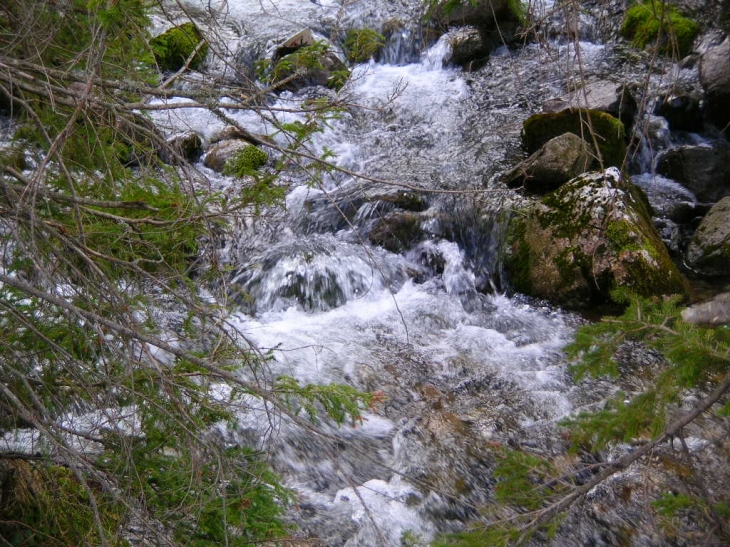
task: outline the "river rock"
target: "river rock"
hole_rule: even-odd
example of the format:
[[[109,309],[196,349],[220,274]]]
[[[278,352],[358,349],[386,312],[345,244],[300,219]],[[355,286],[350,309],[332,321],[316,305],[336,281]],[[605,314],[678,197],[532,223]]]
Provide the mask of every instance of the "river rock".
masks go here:
[[[572,133],[565,133],[550,140],[537,151],[519,165],[507,175],[506,184],[511,187],[523,186],[528,192],[543,193],[553,190],[562,184],[573,178],[590,170],[595,158],[595,154],[591,145],[578,136]]]
[[[599,80],[580,87],[562,99],[566,108],[583,108],[605,112],[621,120],[627,127],[632,125],[638,109],[636,100],[627,86],[606,80]]]
[[[201,156],[203,148],[203,142],[201,136],[197,133],[193,131],[188,131],[171,137],[166,140],[166,144],[160,152],[160,157],[166,164],[177,165],[183,160],[194,162]]]
[[[730,134],[730,75],[730,37],[726,37],[722,42],[707,49],[702,56],[700,62],[700,81],[705,91],[705,117],[709,123],[722,130],[726,134]]]
[[[655,115],[660,116],[666,119],[672,131],[676,131],[699,132],[703,130],[703,110],[700,102],[700,98],[697,94],[687,93],[680,93],[678,94],[668,94],[660,96],[657,101],[654,111]]]
[[[243,140],[232,140],[222,141],[214,145],[207,153],[204,159],[203,164],[214,171],[218,172],[222,172],[228,159],[247,147],[252,145]]]
[[[610,168],[603,172],[594,172],[577,177],[536,202],[532,202],[514,215],[508,227],[508,250],[506,264],[510,281],[515,290],[550,301],[566,308],[580,309],[610,303],[612,289],[622,287],[645,296],[686,293],[684,281],[652,224],[645,196],[637,187],[622,178],[618,168]]]
[[[410,212],[397,212],[386,216],[380,219],[368,235],[370,242],[392,252],[400,253],[407,249],[423,237],[423,230],[421,226],[422,218],[420,215]]]
[[[295,35],[288,38],[275,50],[272,60],[273,70],[271,76],[274,83],[286,80],[293,77],[285,83],[277,86],[277,90],[282,90],[296,91],[308,86],[321,86],[339,89],[344,82],[338,75],[347,78],[349,72],[344,62],[335,52],[331,43],[323,37],[315,36],[310,29],[304,29]]]
[[[459,2],[454,6],[455,2],[439,2],[431,15],[433,21],[437,27],[447,29],[468,26],[477,28],[481,36],[483,51],[487,54],[492,50],[515,38],[517,28],[523,16],[519,9],[520,3],[509,0],[477,0],[473,2],[469,1]],[[449,4],[448,8],[442,7]]]
[[[568,132],[583,138],[591,144],[594,140],[590,133],[592,129],[595,133],[595,140],[600,151],[604,166],[621,166],[627,151],[625,126],[621,121],[607,113],[595,110],[577,109],[570,108],[558,112],[542,113],[536,114],[528,118],[524,123],[522,133],[522,141],[524,146],[529,153],[534,153],[546,143],[553,138]]]
[[[730,293],[726,292],[717,295],[708,301],[692,305],[681,312],[682,319],[686,322],[696,324],[719,325],[730,324]]]
[[[474,70],[483,66],[489,53],[489,49],[486,45],[481,34],[477,28],[473,27],[464,27],[455,30],[448,33],[446,38],[452,50],[451,59],[451,63],[467,70]]]
[[[678,182],[694,193],[699,201],[708,202],[714,202],[730,194],[730,146],[718,144],[714,147],[689,145],[675,148],[663,153],[657,163],[657,173]]]
[[[448,9],[444,8],[440,6],[435,10],[434,15],[438,21],[445,23],[449,26],[463,26],[468,25],[480,28],[494,28],[496,23],[495,16],[499,19],[513,15],[510,0],[476,0],[476,2],[460,2]]]
[[[694,235],[687,252],[687,261],[695,270],[704,275],[715,276],[730,275],[730,197],[725,197],[712,207],[700,224]]]

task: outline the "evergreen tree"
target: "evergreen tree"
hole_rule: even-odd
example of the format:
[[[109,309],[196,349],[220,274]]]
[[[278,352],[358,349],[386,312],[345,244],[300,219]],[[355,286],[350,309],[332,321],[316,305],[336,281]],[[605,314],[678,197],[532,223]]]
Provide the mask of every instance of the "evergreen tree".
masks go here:
[[[280,517],[291,496],[269,469],[261,447],[242,447],[215,432],[236,429],[240,417],[252,412],[251,401],[264,413],[289,414],[289,419],[309,425],[296,414],[301,407],[313,418],[320,409],[339,422],[356,417],[370,396],[342,386],[301,386],[291,378],[270,378],[267,359],[225,320],[226,310],[205,292],[225,285],[226,271],[218,266],[215,251],[232,215],[254,214],[257,206],[273,203],[281,192],[270,189],[276,174],[258,180],[257,188],[234,199],[198,190],[199,175],[142,114],[148,96],[167,97],[180,94],[159,72],[160,56],[171,49],[181,58],[179,72],[204,53],[202,35],[184,42],[149,41],[149,3],[142,0],[10,0],[0,5],[0,102],[11,117],[15,140],[1,152],[0,189],[0,436],[0,537],[5,545],[41,546],[118,545],[144,540],[158,545],[244,545],[288,534]],[[173,158],[174,168],[159,161],[164,156]]]

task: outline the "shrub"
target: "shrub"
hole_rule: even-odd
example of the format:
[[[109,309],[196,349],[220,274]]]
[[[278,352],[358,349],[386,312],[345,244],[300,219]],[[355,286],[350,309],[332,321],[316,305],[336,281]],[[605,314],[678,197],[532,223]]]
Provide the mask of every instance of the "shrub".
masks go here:
[[[343,45],[344,50],[348,60],[354,63],[363,63],[374,57],[385,45],[385,37],[381,34],[371,29],[352,29],[347,32]]]

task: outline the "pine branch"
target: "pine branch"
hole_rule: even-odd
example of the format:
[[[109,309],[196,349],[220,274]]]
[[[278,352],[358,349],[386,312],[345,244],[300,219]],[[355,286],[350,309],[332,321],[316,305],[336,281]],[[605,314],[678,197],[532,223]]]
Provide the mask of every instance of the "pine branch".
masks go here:
[[[616,473],[627,468],[633,463],[654,450],[658,445],[678,435],[681,431],[685,427],[711,408],[730,388],[730,373],[726,373],[721,381],[709,395],[697,404],[693,410],[684,414],[667,426],[662,434],[633,452],[628,454],[613,462],[608,463],[606,468],[588,482],[576,488],[567,495],[545,508],[533,513],[534,517],[529,523],[520,529],[520,543],[525,541],[529,534],[554,518],[595,487]]]

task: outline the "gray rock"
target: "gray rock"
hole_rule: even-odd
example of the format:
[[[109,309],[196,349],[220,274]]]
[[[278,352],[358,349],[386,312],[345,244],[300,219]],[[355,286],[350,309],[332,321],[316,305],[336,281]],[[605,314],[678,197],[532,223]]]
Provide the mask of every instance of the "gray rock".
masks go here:
[[[678,131],[699,132],[703,130],[703,121],[702,117],[703,113],[700,102],[700,98],[697,94],[687,93],[681,93],[675,94],[671,93],[659,97],[654,110],[654,114],[664,117],[667,121],[672,131]]]
[[[730,197],[726,197],[713,206],[704,218],[694,235],[687,252],[687,260],[690,266],[702,274],[712,276],[730,275]]]
[[[584,85],[562,97],[548,100],[543,106],[544,112],[557,112],[569,108],[585,108],[605,112],[619,119],[627,126],[632,125],[637,112],[637,103],[627,86],[606,80],[600,80]]]
[[[562,184],[579,175],[589,170],[595,161],[595,153],[591,145],[580,137],[572,133],[566,133],[550,140],[539,150],[525,160],[507,175],[506,184],[511,187],[523,186],[526,190],[536,193],[543,193],[553,190]]]
[[[705,115],[707,122],[722,130],[726,134],[730,134],[730,37],[726,37],[724,41],[707,49],[702,56],[700,62],[700,81],[705,91]]]
[[[247,142],[243,140],[229,140],[222,141],[214,145],[208,152],[205,157],[203,162],[205,166],[217,172],[222,172],[228,159],[238,152],[251,145]]]
[[[483,65],[489,52],[489,48],[486,46],[481,34],[477,28],[473,27],[463,27],[448,33],[447,39],[452,49],[452,53],[450,61],[455,65],[459,66],[468,70],[476,69]]]
[[[544,299],[566,308],[584,309],[611,302],[610,292],[621,286],[644,296],[685,293],[685,283],[652,225],[644,195],[633,184],[623,180],[618,168],[610,168],[603,172],[592,172],[573,179],[537,202],[527,206],[513,216],[508,228],[508,252],[505,262],[511,284],[517,291]]]
[[[712,148],[705,146],[683,146],[666,151],[659,159],[657,166],[657,173],[680,183],[695,194],[699,201],[708,202],[714,202],[730,194],[730,150],[730,146],[724,145],[717,145]]]
[[[176,135],[166,140],[166,146],[160,151],[160,157],[164,162],[175,166],[185,160],[194,162],[201,156],[203,148],[203,141],[199,134],[193,131],[186,131],[186,132]]]
[[[730,323],[730,293],[727,292],[716,295],[712,300],[690,306],[681,312],[681,317],[685,322],[695,324],[721,325]]]
[[[382,247],[392,252],[402,252],[418,241],[423,237],[423,231],[421,224],[423,219],[420,215],[410,212],[396,212],[383,217],[377,222],[368,236],[371,243]]]

